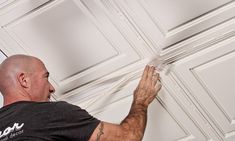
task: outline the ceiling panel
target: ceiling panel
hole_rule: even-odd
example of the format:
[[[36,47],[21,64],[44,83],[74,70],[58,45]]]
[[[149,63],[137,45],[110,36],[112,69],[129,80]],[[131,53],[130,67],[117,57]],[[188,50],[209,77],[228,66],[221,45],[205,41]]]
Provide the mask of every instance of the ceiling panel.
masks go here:
[[[235,125],[234,100],[234,90],[233,82],[235,78],[234,70],[235,56],[235,38],[233,37],[218,44],[194,54],[179,61],[175,63],[174,72],[175,74],[182,83],[183,87],[185,87],[188,94],[191,98],[197,102],[199,107],[201,107],[203,112],[207,115],[211,122],[211,123],[220,135],[224,140],[229,141],[234,139],[235,131]]]
[[[224,113],[231,124],[235,122],[235,113],[234,109],[235,105],[234,100],[233,93],[235,90],[233,83],[227,83],[229,82],[233,82],[235,78],[234,74],[235,70],[233,66],[235,61],[235,51],[233,51],[214,60],[206,63],[202,65],[195,67],[193,70],[194,75],[196,76],[198,80],[204,87],[210,95],[214,100],[217,105],[220,106],[221,111]]]
[[[120,51],[113,46],[105,36],[99,30],[83,13],[73,2],[69,1],[65,1],[56,5],[52,8],[48,9],[37,15],[35,15],[26,20],[19,23],[11,27],[6,27],[15,33],[16,37],[18,37],[25,44],[24,46],[28,47],[26,50],[44,58],[51,65],[47,67],[53,68],[58,71],[52,72],[59,82],[71,76],[81,72],[91,67],[99,64],[109,59],[114,58],[118,56]]]

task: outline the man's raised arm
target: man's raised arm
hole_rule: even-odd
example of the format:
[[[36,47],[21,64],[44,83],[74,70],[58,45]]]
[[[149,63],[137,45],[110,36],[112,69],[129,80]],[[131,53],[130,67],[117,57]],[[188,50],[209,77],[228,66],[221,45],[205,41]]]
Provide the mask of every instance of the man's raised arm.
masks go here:
[[[139,84],[134,92],[134,97],[130,111],[126,118],[119,124],[115,124],[104,122],[102,121],[97,127],[94,131],[89,141],[141,141],[143,137],[144,134],[147,121],[147,110],[149,105],[154,99],[161,88],[161,84],[159,83],[158,82],[159,78],[159,74],[155,72],[155,67],[146,66]]]

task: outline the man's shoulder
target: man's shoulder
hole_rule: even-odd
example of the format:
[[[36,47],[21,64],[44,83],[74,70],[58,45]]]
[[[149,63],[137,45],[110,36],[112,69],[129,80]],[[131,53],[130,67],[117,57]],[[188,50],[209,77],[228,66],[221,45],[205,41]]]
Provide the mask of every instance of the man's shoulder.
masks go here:
[[[65,101],[58,101],[54,102],[49,102],[45,103],[45,106],[50,107],[55,110],[57,111],[70,110],[82,110],[80,107],[69,103]]]
[[[80,107],[69,103],[65,101],[57,101],[55,102],[50,102],[48,103],[56,106],[59,107],[75,107],[80,108]]]
[[[25,111],[25,112],[29,111],[29,112],[33,111],[38,112],[42,110],[45,112],[47,111],[50,112],[50,111],[57,112],[61,112],[77,110],[80,111],[82,110],[79,106],[73,105],[65,101],[59,101],[47,102],[43,102],[25,101],[20,101],[15,103],[14,103],[10,105],[4,107],[0,109],[0,113],[2,113],[4,111]]]
[[[16,102],[12,104],[6,106],[1,109],[17,108],[17,109],[21,108],[28,109],[28,108],[32,109],[39,108],[54,109],[56,108],[57,109],[71,108],[72,107],[80,108],[80,107],[73,105],[65,101],[59,101],[47,102],[43,102],[27,101],[20,101]]]

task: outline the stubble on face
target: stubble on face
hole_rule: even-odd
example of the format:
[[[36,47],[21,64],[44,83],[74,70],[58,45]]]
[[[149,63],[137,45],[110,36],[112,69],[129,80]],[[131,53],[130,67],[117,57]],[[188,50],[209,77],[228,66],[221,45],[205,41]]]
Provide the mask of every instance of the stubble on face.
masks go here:
[[[49,73],[46,68],[44,64],[39,60],[40,61],[36,61],[34,65],[35,67],[32,79],[32,89],[31,93],[32,97],[32,100],[35,101],[41,102],[50,101],[51,92],[51,85],[48,79],[49,77]]]

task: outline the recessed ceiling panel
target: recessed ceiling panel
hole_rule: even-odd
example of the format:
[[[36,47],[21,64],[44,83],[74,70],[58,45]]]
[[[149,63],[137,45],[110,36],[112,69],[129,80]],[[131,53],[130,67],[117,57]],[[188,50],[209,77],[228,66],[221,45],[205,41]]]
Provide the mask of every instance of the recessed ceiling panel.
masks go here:
[[[214,100],[217,105],[220,106],[220,110],[224,113],[231,124],[235,122],[235,111],[234,109],[235,105],[234,101],[235,97],[234,93],[235,91],[234,83],[233,82],[235,78],[235,68],[233,67],[235,63],[235,52],[230,52],[232,53],[227,54],[216,59],[212,61],[206,63],[202,65],[195,68],[193,72],[204,87],[208,92],[209,94]]]
[[[28,48],[36,54],[40,56],[44,56],[49,58],[45,58],[51,66],[47,66],[57,70],[54,74],[59,81],[61,81],[73,75],[113,57],[119,54],[118,53],[114,46],[112,46],[109,42],[95,26],[87,18],[83,13],[73,2],[65,1],[42,13],[33,17],[29,20],[20,23],[13,27],[12,29],[17,35],[20,39],[26,43]]]
[[[210,120],[213,125],[218,129],[218,131],[225,140],[233,140],[235,133],[235,117],[234,106],[235,108],[234,100],[235,98],[234,93],[235,89],[234,87],[235,71],[234,67],[235,61],[235,47],[234,49],[235,42],[235,38],[229,38],[231,39],[222,42],[207,49],[201,51],[193,55],[181,60],[175,64],[175,73],[186,88],[189,93],[188,95],[192,95],[192,98],[196,100]]]

